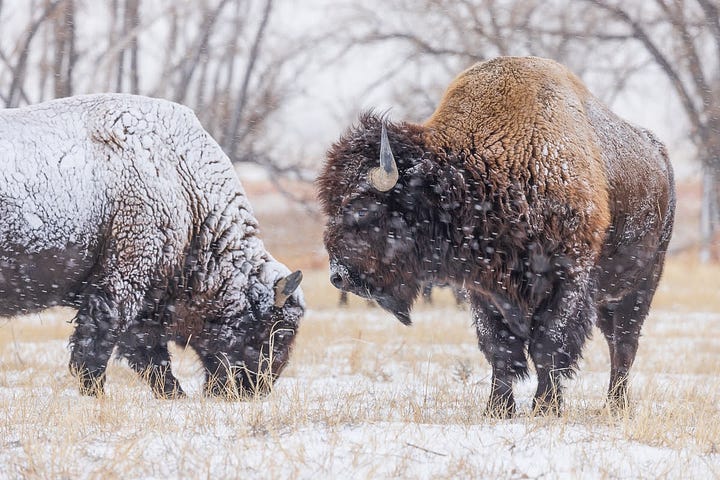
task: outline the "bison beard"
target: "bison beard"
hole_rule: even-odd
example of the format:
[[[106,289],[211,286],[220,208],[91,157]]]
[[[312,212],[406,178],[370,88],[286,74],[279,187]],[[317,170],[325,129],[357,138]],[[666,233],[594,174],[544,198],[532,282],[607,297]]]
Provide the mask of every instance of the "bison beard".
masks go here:
[[[611,407],[627,406],[627,376],[635,357],[640,330],[659,280],[674,217],[673,173],[664,148],[650,133],[625,123],[594,98],[576,77],[559,64],[545,59],[503,57],[469,68],[452,83],[432,117],[425,124],[391,123],[369,112],[330,149],[318,182],[320,200],[328,219],[323,239],[330,256],[331,283],[340,289],[374,299],[405,324],[410,324],[409,312],[423,282],[449,282],[468,290],[480,348],[492,366],[493,376],[487,413],[505,417],[514,414],[513,380],[528,375],[527,355],[532,359],[539,381],[532,408],[538,413],[559,412],[562,401],[561,379],[572,375],[593,324],[597,323],[607,340],[612,361],[608,397]]]

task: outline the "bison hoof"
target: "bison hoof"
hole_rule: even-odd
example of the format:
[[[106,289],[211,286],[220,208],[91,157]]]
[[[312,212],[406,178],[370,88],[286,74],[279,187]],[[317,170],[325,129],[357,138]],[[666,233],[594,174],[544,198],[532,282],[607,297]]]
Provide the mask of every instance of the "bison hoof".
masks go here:
[[[162,400],[172,400],[186,398],[186,394],[179,385],[169,388],[158,390],[153,391],[155,398]]]
[[[104,396],[104,383],[102,377],[82,377],[79,391],[83,396],[100,397]]]
[[[515,405],[513,401],[495,401],[491,399],[488,403],[485,410],[483,415],[490,418],[495,419],[512,419],[515,415]]]
[[[608,391],[607,399],[607,403],[608,407],[615,411],[624,411],[629,409],[630,405],[630,400],[627,387],[623,383],[613,388]]]
[[[92,371],[86,368],[79,368],[71,366],[71,373],[79,379],[80,383],[79,391],[81,395],[87,396],[100,397],[104,395],[104,386],[105,376],[104,371]]]
[[[215,380],[207,383],[204,389],[204,395],[207,397],[229,400],[241,400],[243,399],[233,384]]]
[[[561,403],[557,401],[547,401],[535,398],[532,405],[532,416],[561,416]]]
[[[212,397],[232,401],[246,401],[263,399],[270,393],[270,389],[256,389],[248,390],[244,388],[238,388],[234,383],[223,383],[215,381],[206,384],[204,391],[205,397]]]
[[[627,397],[623,398],[617,398],[611,397],[606,400],[605,409],[609,411],[612,415],[621,415],[632,411],[629,400]]]

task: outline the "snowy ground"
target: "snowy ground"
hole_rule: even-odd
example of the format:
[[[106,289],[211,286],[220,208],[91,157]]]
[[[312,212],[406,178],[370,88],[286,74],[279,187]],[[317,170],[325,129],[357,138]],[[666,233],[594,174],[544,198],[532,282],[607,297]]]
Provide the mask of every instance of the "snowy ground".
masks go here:
[[[193,355],[177,350],[175,370],[191,397],[178,401],[157,401],[125,365],[114,363],[108,371],[107,396],[101,400],[80,397],[66,369],[69,310],[0,322],[0,478],[240,478],[578,478],[720,478],[720,312],[656,307],[647,323],[632,381],[634,405],[631,414],[614,417],[602,408],[609,368],[605,345],[598,336],[589,343],[578,377],[568,385],[566,411],[563,417],[537,418],[528,415],[533,383],[530,379],[519,386],[520,415],[514,420],[492,420],[481,415],[489,388],[489,368],[476,347],[467,311],[458,310],[441,297],[437,307],[419,307],[412,328],[402,327],[388,315],[357,300],[343,311],[334,307],[335,296],[307,312],[291,364],[267,400],[243,403],[208,400],[199,395],[201,376]]]

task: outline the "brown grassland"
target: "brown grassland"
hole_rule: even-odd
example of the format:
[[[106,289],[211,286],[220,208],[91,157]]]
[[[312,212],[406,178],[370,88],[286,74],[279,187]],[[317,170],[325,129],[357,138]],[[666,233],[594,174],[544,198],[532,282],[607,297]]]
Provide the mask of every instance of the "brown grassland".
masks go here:
[[[155,400],[146,386],[121,362],[112,362],[108,371],[107,395],[101,399],[81,398],[67,369],[71,311],[60,309],[16,319],[0,319],[0,478],[236,478],[249,475],[253,478],[378,478],[395,477],[432,478],[720,478],[720,282],[717,265],[699,265],[691,251],[671,257],[645,327],[632,377],[632,408],[623,414],[613,414],[602,407],[610,369],[606,345],[598,333],[589,341],[577,377],[568,383],[566,411],[562,417],[534,417],[529,413],[534,380],[529,379],[518,385],[519,416],[511,420],[497,420],[481,415],[489,389],[489,366],[477,349],[468,310],[457,309],[448,291],[436,291],[434,305],[417,304],[412,328],[404,327],[387,314],[354,297],[347,308],[337,308],[338,293],[328,282],[318,220],[297,211],[277,213],[276,200],[265,200],[249,189],[271,251],[292,267],[305,268],[303,287],[308,307],[289,366],[268,398],[241,403],[206,399],[199,393],[202,376],[193,354],[174,347],[174,367],[190,398],[175,401]]]

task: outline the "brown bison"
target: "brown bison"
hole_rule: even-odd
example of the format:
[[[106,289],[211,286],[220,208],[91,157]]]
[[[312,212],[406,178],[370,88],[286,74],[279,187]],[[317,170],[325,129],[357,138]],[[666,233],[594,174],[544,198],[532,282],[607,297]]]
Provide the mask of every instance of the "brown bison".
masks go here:
[[[115,346],[133,369],[146,376],[157,396],[181,396],[183,391],[171,371],[167,342],[172,339],[197,351],[206,371],[206,393],[228,396],[266,391],[287,363],[292,342],[304,311],[299,272],[292,273],[269,254],[258,237],[258,224],[230,162],[189,109],[166,101],[127,95],[91,95],[58,100],[26,108],[0,111],[0,316],[38,311],[57,304],[78,309],[71,341],[70,369],[81,378],[81,392],[96,395],[102,393],[106,366]]]
[[[611,359],[609,398],[611,406],[625,406],[628,374],[637,352],[639,333],[658,283],[673,223],[675,203],[672,169],[664,147],[650,132],[625,123],[593,96],[575,75],[554,61],[538,58],[503,57],[475,65],[459,75],[448,88],[437,110],[424,124],[392,123],[370,112],[330,148],[318,182],[320,200],[328,220],[323,238],[330,257],[330,280],[337,288],[374,299],[406,325],[410,323],[409,312],[423,282],[449,282],[465,287],[471,302],[480,348],[493,368],[492,383],[487,412],[504,417],[514,413],[513,381],[528,374],[528,353],[539,378],[533,405],[535,412],[558,412],[561,404],[561,378],[571,376],[593,324],[597,323],[608,341]]]

